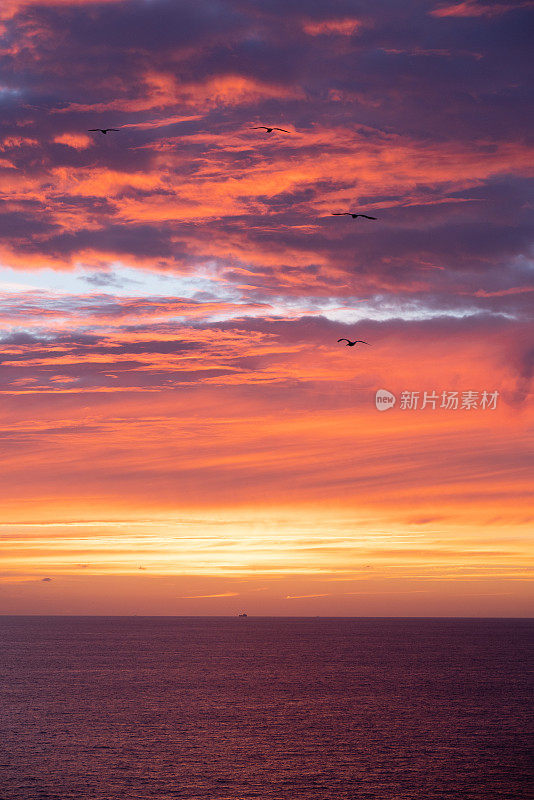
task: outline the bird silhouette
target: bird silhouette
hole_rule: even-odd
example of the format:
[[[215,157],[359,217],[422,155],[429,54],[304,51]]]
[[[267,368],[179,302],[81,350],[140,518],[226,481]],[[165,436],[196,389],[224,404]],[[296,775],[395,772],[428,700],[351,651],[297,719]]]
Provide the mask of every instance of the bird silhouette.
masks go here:
[[[107,129],[88,129],[89,132],[100,132],[105,135],[107,135],[108,132],[113,131],[118,131],[121,129],[117,129],[109,128]]]
[[[358,217],[362,217],[371,220],[377,220],[377,218],[372,216],[364,215],[366,214],[347,212],[332,212],[331,216],[332,215],[346,215],[351,216],[354,220]]]
[[[342,338],[338,340],[338,343],[344,341],[348,342],[346,346],[352,347],[356,345],[358,343],[362,343],[371,346],[370,344],[362,340],[359,340],[351,341],[345,338]]]
[[[253,126],[252,130],[253,129],[264,129],[267,133],[271,133],[276,130],[277,131],[285,132],[289,133],[291,132],[284,129],[283,129],[275,127],[257,126]]]

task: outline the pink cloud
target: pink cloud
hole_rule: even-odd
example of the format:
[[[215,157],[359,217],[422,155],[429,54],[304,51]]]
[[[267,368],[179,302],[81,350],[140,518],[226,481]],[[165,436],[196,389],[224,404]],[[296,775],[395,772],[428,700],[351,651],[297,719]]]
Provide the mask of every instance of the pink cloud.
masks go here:
[[[437,8],[430,12],[431,15],[437,17],[478,17],[483,16],[490,17],[499,16],[503,14],[516,9],[533,7],[534,3],[530,0],[524,2],[504,4],[502,3],[495,3],[491,5],[478,4],[475,0],[466,0],[458,4]]]
[[[86,149],[92,145],[94,140],[91,139],[88,135],[80,133],[64,133],[54,137],[54,142],[60,144],[64,144],[75,149],[81,150]]]
[[[336,18],[324,20],[310,20],[303,23],[303,28],[306,33],[311,36],[315,36],[333,34],[344,36],[350,36],[361,29],[364,23],[359,19],[347,17],[347,18]]]

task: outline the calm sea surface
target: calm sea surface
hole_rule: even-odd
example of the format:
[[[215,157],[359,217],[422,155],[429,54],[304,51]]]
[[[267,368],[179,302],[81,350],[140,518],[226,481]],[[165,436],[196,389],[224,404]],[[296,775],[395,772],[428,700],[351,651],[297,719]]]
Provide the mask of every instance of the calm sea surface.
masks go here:
[[[487,800],[533,798],[528,779],[532,697],[528,680],[534,624],[529,620],[305,619],[0,617],[0,800],[232,800],[346,800]]]

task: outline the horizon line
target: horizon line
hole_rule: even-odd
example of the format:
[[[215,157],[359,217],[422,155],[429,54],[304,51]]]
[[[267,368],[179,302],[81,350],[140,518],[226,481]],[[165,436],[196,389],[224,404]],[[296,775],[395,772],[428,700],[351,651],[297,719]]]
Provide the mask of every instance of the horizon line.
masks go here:
[[[372,616],[354,615],[341,615],[337,616],[323,615],[253,615],[247,614],[247,619],[353,619],[368,620],[372,619],[389,620],[500,620],[534,620],[534,616],[450,616],[446,615],[428,616],[394,616],[376,615]],[[228,615],[205,615],[137,614],[8,614],[0,613],[0,619],[5,618],[77,618],[128,619],[132,618],[157,619],[240,619],[240,614]]]

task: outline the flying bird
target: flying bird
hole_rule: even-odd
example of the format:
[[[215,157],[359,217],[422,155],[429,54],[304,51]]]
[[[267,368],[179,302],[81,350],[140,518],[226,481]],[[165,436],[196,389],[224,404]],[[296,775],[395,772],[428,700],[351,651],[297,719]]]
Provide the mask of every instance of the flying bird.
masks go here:
[[[118,131],[121,129],[117,129],[109,128],[107,129],[88,129],[90,133],[91,132],[100,132],[105,135],[109,132],[112,131]]]
[[[362,217],[371,220],[377,220],[377,218],[372,216],[364,215],[366,214],[347,212],[332,212],[331,216],[332,215],[348,215],[355,219],[358,217]]]
[[[346,346],[352,347],[356,345],[358,343],[362,343],[371,346],[370,344],[362,340],[359,340],[351,341],[345,338],[342,338],[338,340],[338,343],[344,341],[348,342]]]
[[[283,129],[275,127],[257,126],[253,126],[252,130],[253,129],[264,129],[267,133],[271,133],[276,130],[277,131],[285,132],[289,133],[291,132],[284,129]]]

